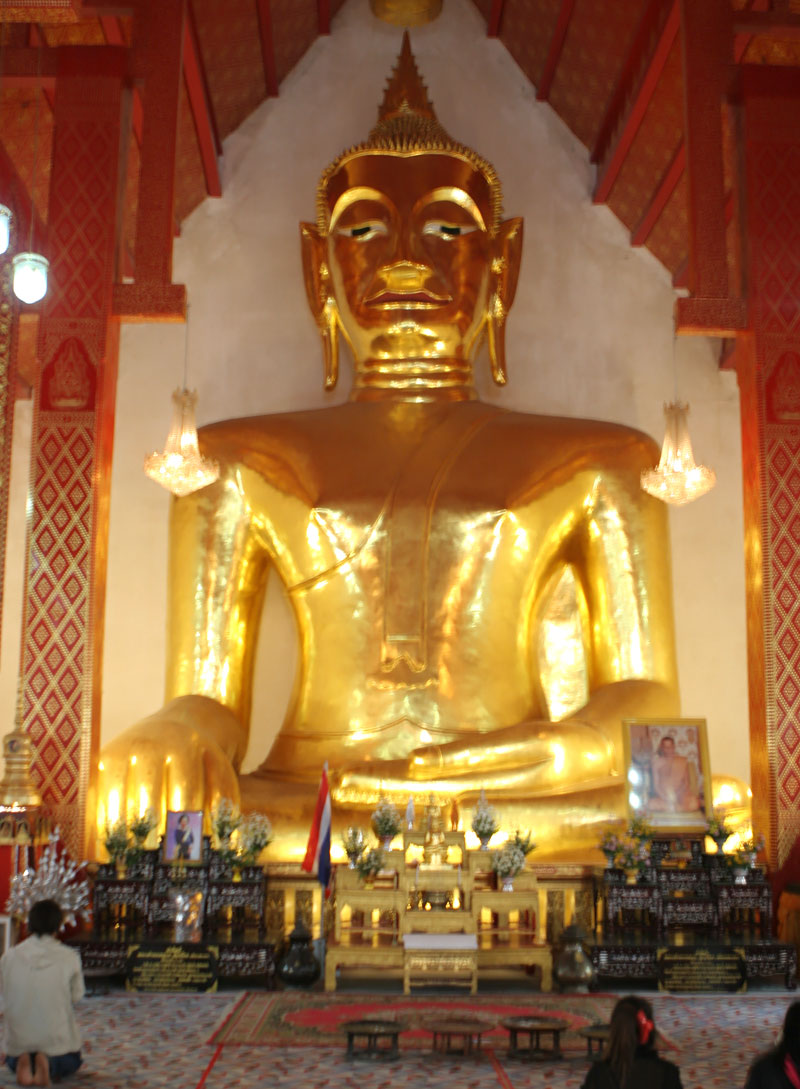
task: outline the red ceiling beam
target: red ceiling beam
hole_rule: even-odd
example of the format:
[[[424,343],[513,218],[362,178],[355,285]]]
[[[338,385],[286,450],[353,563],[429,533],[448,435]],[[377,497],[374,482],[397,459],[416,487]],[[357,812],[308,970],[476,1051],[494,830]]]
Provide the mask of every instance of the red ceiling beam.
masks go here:
[[[145,74],[144,98],[145,104],[140,162],[140,173],[134,256],[136,281],[169,286],[172,275],[172,253],[175,168],[186,0],[159,0],[143,7],[138,17]]]
[[[548,100],[574,9],[575,0],[561,0],[561,3],[542,72],[536,91],[536,99],[543,101]]]
[[[320,35],[330,35],[330,0],[318,0],[318,23]]]
[[[593,156],[598,163],[598,176],[593,197],[594,203],[601,203],[607,200],[645,115],[678,32],[680,24],[679,0],[671,0],[663,24],[644,66],[644,69],[636,85],[630,77],[633,65],[627,65],[629,78],[619,83],[612,103],[615,111],[607,113]],[[635,50],[641,39],[650,37],[656,11],[663,15],[663,3],[652,3],[637,34],[630,58],[635,61]],[[616,132],[616,140],[611,141]]]
[[[193,117],[208,195],[219,198],[222,194],[218,157],[221,152],[221,146],[201,57],[192,10],[190,3],[184,26],[183,69],[188,97]]]
[[[688,282],[690,297],[677,300],[678,328],[694,332],[705,331],[718,334],[734,316],[734,303],[741,305],[741,316],[744,321],[744,302],[730,297],[728,278],[722,133],[722,110],[732,43],[729,0],[706,0],[700,5],[694,0],[680,0],[681,14],[684,88],[684,126],[687,166],[689,235]]]
[[[257,0],[257,12],[258,16],[262,57],[267,94],[271,96],[277,96],[279,92],[278,85],[271,17],[270,0]]]
[[[498,37],[502,19],[504,0],[491,0],[491,6],[487,26],[487,37]]]

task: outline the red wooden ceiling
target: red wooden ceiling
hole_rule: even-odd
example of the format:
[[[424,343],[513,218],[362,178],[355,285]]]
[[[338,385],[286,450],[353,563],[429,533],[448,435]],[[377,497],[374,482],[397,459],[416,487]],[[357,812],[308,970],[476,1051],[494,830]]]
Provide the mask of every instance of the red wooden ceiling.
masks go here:
[[[685,275],[688,245],[687,185],[683,168],[684,102],[679,0],[474,0],[490,31],[496,30],[510,56],[593,156],[598,166],[598,193],[631,232],[633,243],[646,244],[680,283]],[[176,157],[175,226],[220,183],[214,155],[223,141],[287,75],[345,0],[188,0],[189,24],[198,62],[193,78],[184,48],[184,92],[181,99]],[[136,34],[136,0],[112,4],[97,0],[6,0],[2,7],[4,49],[33,46],[130,44]],[[14,168],[14,192],[1,198],[25,208],[34,172],[34,147],[38,144],[33,198],[38,219],[45,220],[47,206],[52,88],[38,91],[35,80],[16,80],[5,73],[0,104],[0,150]],[[800,16],[788,0],[731,0],[731,11],[753,15],[753,32],[742,32],[734,39],[737,61],[800,66]],[[136,113],[148,105],[136,103],[128,159],[121,246],[121,274],[132,272],[140,132]],[[733,153],[730,138],[726,139],[727,181],[731,183]],[[730,267],[735,272],[737,262],[731,246]],[[769,27],[757,24],[758,18],[772,20]]]

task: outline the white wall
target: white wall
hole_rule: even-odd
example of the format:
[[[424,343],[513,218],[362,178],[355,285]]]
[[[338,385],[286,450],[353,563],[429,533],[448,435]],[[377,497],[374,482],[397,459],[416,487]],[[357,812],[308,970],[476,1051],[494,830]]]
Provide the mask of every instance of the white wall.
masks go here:
[[[442,123],[454,137],[476,148],[495,164],[504,183],[506,214],[524,216],[526,239],[521,282],[508,327],[509,385],[502,391],[490,386],[485,358],[479,365],[481,394],[509,408],[615,420],[663,437],[662,403],[673,398],[672,291],[668,274],[646,251],[631,249],[626,232],[609,211],[590,202],[593,174],[587,154],[547,106],[536,102],[533,89],[499,42],[490,40],[470,0],[449,0],[439,21],[412,34],[413,49]],[[331,38],[319,38],[281,88],[280,98],[267,101],[225,144],[223,199],[207,201],[189,218],[175,247],[174,280],[187,283],[191,308],[189,384],[199,390],[199,421],[333,404],[346,398],[349,370],[334,395],[323,393],[320,349],[304,299],[297,222],[315,219],[315,185],[322,168],[341,150],[367,136],[400,45],[400,32],[372,17],[362,0],[351,0],[334,20]],[[708,718],[713,771],[749,776],[738,397],[733,376],[717,370],[713,342],[682,338],[675,349],[681,396],[691,402],[690,422],[697,457],[717,469],[719,485],[707,498],[670,514],[683,714]],[[143,453],[161,446],[168,426],[170,391],[183,380],[183,328],[133,325],[123,329],[113,476],[103,706],[103,740],[161,705],[163,692],[167,495],[141,473]],[[252,738],[246,768],[258,765],[285,709],[295,664],[292,623],[279,587],[272,585],[261,639]],[[7,674],[9,646],[4,646],[0,694],[5,722],[10,720]]]

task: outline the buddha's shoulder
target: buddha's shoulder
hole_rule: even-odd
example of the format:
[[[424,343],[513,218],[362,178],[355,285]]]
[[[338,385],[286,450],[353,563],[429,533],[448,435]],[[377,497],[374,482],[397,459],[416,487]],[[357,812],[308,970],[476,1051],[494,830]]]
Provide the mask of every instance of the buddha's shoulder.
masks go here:
[[[499,413],[490,424],[494,434],[503,434],[513,446],[550,450],[559,458],[578,457],[585,464],[615,464],[619,462],[651,464],[659,458],[659,447],[652,437],[641,431],[626,425],[593,419],[531,414],[513,411]]]

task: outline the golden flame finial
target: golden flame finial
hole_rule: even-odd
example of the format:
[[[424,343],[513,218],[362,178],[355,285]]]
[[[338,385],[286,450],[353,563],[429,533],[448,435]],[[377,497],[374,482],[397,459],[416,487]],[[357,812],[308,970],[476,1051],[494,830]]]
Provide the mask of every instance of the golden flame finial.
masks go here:
[[[502,214],[502,191],[497,173],[489,162],[472,149],[454,140],[440,124],[412,53],[408,32],[405,30],[401,50],[388,82],[378,114],[378,121],[365,141],[346,150],[326,168],[320,179],[317,192],[318,227],[324,233],[328,228],[327,186],[332,176],[351,158],[371,154],[412,154],[425,153],[449,155],[466,161],[486,178],[490,188],[492,204],[492,231],[498,227]]]
[[[418,69],[411,49],[408,31],[404,31],[401,50],[386,87],[383,101],[379,109],[379,122],[389,121],[398,116],[411,112],[419,116],[436,120],[434,108]]]

